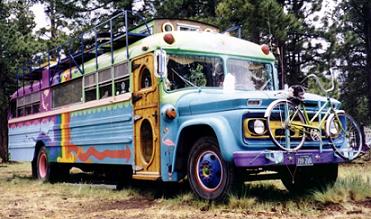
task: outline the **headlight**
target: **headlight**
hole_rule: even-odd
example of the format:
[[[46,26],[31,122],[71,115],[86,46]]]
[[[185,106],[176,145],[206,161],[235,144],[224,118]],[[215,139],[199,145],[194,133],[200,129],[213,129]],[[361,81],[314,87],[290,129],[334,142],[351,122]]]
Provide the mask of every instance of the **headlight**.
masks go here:
[[[267,132],[266,127],[266,123],[265,125],[266,120],[262,118],[249,118],[245,119],[243,124],[244,130],[244,134],[245,138],[260,138],[266,135]]]
[[[265,125],[263,121],[258,119],[256,119],[253,123],[253,130],[256,134],[261,135],[263,135],[265,132]]]

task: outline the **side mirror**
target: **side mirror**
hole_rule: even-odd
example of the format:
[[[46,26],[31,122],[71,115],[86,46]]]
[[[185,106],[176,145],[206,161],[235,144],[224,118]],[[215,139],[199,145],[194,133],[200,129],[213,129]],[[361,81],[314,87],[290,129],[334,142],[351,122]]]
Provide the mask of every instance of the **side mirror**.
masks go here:
[[[156,73],[160,78],[164,78],[166,76],[167,72],[167,67],[166,69],[167,62],[167,58],[166,51],[162,50],[157,50],[155,51],[156,63]]]

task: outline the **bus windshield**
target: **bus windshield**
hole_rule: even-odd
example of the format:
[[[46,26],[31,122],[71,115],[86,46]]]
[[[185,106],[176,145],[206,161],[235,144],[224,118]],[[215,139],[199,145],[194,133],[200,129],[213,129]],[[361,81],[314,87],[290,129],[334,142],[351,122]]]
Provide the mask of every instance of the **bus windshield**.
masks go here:
[[[206,87],[223,88],[239,90],[273,90],[273,85],[272,81],[273,73],[272,65],[268,64],[233,58],[234,59],[227,59],[226,68],[224,68],[223,59],[219,57],[182,55],[172,55],[170,54],[168,58],[167,69],[168,67],[168,75],[166,83],[166,88],[168,91],[190,87]],[[223,71],[227,68],[227,72]]]
[[[189,87],[218,87],[223,84],[224,77],[223,60],[219,57],[197,56],[191,56],[169,55],[168,65],[167,63],[168,73],[167,82],[166,84],[167,90],[172,90],[184,88]]]
[[[230,84],[230,89],[243,90],[273,90],[273,72],[272,65],[270,64],[263,63],[237,59],[228,59],[227,64],[227,71],[225,85]]]

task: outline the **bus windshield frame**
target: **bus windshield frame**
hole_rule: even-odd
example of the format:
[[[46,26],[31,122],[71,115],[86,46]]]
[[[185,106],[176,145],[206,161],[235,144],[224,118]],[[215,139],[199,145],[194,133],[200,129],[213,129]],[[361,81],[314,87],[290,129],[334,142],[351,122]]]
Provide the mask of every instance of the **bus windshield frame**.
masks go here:
[[[258,61],[246,58],[223,55],[193,54],[182,54],[167,52],[167,73],[164,87],[166,92],[173,92],[181,89],[204,88],[227,89],[229,89],[247,91],[266,90],[274,90],[274,67],[272,63],[265,61]],[[231,86],[231,80],[233,81]]]

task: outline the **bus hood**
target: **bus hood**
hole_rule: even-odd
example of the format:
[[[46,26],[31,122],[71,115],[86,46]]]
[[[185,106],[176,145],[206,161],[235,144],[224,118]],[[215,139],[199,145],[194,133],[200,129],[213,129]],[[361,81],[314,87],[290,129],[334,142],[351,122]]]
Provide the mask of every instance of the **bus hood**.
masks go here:
[[[282,90],[274,91],[237,91],[226,93],[219,89],[200,89],[186,93],[178,99],[177,104],[178,111],[180,115],[187,115],[209,113],[224,111],[243,109],[266,109],[271,102],[277,99],[284,99],[288,96],[287,92]],[[315,94],[307,93],[305,95],[305,102],[325,102],[327,97],[320,96]],[[335,105],[340,105],[339,101],[332,99],[332,100]]]

